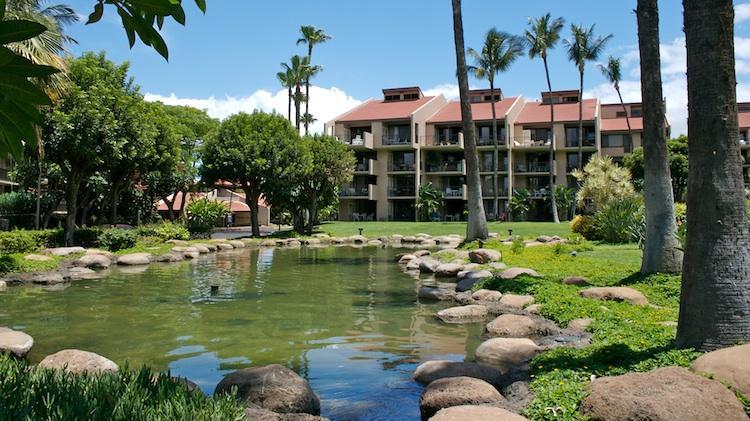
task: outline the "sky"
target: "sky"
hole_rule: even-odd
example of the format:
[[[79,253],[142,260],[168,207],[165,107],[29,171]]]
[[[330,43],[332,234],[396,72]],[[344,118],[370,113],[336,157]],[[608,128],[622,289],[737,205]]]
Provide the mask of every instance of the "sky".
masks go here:
[[[70,48],[74,56],[86,51],[105,51],[110,59],[117,62],[130,61],[132,75],[148,100],[192,106],[207,110],[212,117],[223,118],[240,111],[250,112],[256,109],[286,113],[287,96],[276,78],[281,64],[295,54],[306,55],[306,46],[296,45],[300,25],[312,25],[324,29],[333,39],[315,48],[312,61],[324,69],[312,82],[310,108],[317,121],[311,129],[321,132],[323,124],[367,99],[381,97],[383,87],[420,86],[427,95],[443,94],[450,99],[457,98],[451,5],[449,0],[381,0],[374,2],[343,0],[309,1],[288,0],[284,2],[237,0],[208,0],[208,12],[203,15],[191,0],[184,0],[188,25],[166,24],[162,33],[170,49],[169,62],[139,42],[131,50],[116,12],[108,8],[102,21],[94,25],[76,24],[69,28],[69,34],[79,42]],[[635,8],[637,0],[579,0],[573,1],[527,0],[520,2],[477,0],[463,0],[465,46],[480,49],[484,34],[491,28],[519,35],[527,28],[529,19],[549,13],[566,21],[563,37],[570,37],[569,24],[595,25],[596,34],[613,36],[600,60],[603,64],[609,54],[623,59],[623,81],[621,85],[625,101],[640,101],[639,67]],[[687,105],[684,40],[681,1],[661,0],[660,5],[660,27],[663,88],[673,135],[686,133]],[[506,96],[522,95],[529,100],[537,99],[546,86],[542,62],[522,55],[508,71],[495,78]],[[735,44],[739,100],[750,101],[750,2],[735,1]],[[578,89],[577,68],[568,60],[561,42],[550,54],[550,66],[553,89]],[[598,97],[604,102],[617,102],[613,87],[605,81],[595,62],[586,66],[584,97]],[[91,11],[95,0],[67,0],[84,19]],[[471,79],[471,87],[485,87],[486,81]]]

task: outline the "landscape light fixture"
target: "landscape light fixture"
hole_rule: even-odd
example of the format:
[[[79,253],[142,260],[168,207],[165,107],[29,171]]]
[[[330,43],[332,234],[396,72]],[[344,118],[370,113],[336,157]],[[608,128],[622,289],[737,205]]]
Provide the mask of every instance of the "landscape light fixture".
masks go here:
[[[358,228],[359,234],[361,237],[363,233],[363,228]]]

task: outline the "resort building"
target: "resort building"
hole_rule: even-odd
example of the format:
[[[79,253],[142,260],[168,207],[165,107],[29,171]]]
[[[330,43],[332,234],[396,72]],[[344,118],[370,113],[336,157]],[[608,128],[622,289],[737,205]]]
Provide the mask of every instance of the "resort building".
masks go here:
[[[741,154],[743,162],[743,179],[746,187],[750,187],[750,136],[750,102],[738,103],[739,137],[741,150]]]
[[[442,192],[443,204],[439,212],[430,218],[451,221],[464,219],[467,195],[463,137],[459,101],[446,101],[442,95],[432,97],[424,96],[418,87],[383,89],[383,98],[369,100],[325,124],[325,133],[336,136],[355,152],[357,162],[353,181],[340,190],[339,220],[415,220],[417,196],[420,186],[430,183]],[[584,165],[592,155],[607,155],[618,161],[640,144],[642,128],[642,108],[640,103],[618,104],[601,104],[598,99],[582,99],[578,90],[541,93],[541,101],[527,101],[522,97],[504,97],[500,89],[488,90],[471,90],[470,96],[476,139],[484,204],[489,219],[507,219],[512,191],[519,189],[529,190],[532,200],[543,201],[551,189],[549,174],[553,169],[554,185],[574,185],[572,170],[578,167],[578,140],[579,104],[583,110],[583,133],[582,153]],[[493,208],[495,194],[493,184],[495,146],[492,131],[492,105],[494,101],[497,121],[498,157],[498,209]],[[548,206],[533,206],[528,218],[538,220],[550,218]],[[551,125],[550,107],[554,102],[555,126]],[[552,142],[554,161],[548,159]]]
[[[13,160],[9,157],[5,159],[0,159],[0,194],[5,193],[11,192],[18,184],[12,181],[9,176],[9,173],[13,167]]]

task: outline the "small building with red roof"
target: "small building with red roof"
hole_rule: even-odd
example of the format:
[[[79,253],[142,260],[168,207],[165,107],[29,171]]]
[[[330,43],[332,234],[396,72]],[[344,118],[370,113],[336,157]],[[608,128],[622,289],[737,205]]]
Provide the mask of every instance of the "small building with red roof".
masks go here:
[[[173,215],[178,216],[184,212],[188,204],[192,201],[204,198],[224,203],[231,213],[234,226],[251,226],[251,211],[246,202],[246,195],[240,192],[236,192],[224,187],[218,187],[208,192],[189,192],[184,195],[180,192],[169,196],[168,199],[172,204]],[[258,201],[259,209],[259,224],[264,225],[270,225],[271,214],[270,213],[270,207],[262,196]],[[164,218],[168,218],[169,214],[169,205],[163,200],[159,200],[156,204],[157,212]]]

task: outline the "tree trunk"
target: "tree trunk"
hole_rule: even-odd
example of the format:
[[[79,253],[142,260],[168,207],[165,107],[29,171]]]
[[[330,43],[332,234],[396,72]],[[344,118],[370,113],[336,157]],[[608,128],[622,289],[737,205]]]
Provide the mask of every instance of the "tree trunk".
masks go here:
[[[258,214],[259,210],[258,202],[260,197],[260,193],[255,192],[248,189],[244,189],[246,197],[246,204],[249,206],[251,214],[251,219],[252,237],[260,237],[259,218]]]
[[[307,117],[309,113],[309,95],[310,81],[310,77],[308,76],[305,81],[305,115],[306,117],[304,122],[305,134],[307,136],[309,129],[309,121]],[[311,66],[313,61],[311,61],[312,55],[312,44],[308,42],[308,62]]]
[[[180,208],[178,214],[182,217],[186,217],[185,213],[185,209],[187,200],[187,190],[183,190],[180,192],[182,196],[181,199]]]
[[[174,209],[173,209],[176,198],[177,193],[175,193],[172,200],[170,201],[166,195],[162,197],[162,199],[167,207],[167,216],[170,221],[174,221],[175,219]]]
[[[493,206],[494,220],[499,220],[499,187],[498,183],[499,163],[499,149],[497,131],[496,106],[494,96],[494,78],[489,74],[490,84],[490,95],[492,99],[491,109],[492,111],[492,125],[494,149],[493,159],[494,163],[493,174]]]
[[[659,272],[677,273],[681,270],[683,253],[678,249],[672,187],[668,158],[662,90],[659,44],[659,21],[657,0],[638,0],[637,12],[641,73],[641,85],[643,105],[643,119],[644,127],[642,140],[644,160],[644,198],[646,213],[646,230],[641,273],[648,274]]]
[[[628,134],[629,140],[625,152],[629,153],[633,151],[632,142],[632,130],[629,118],[629,114],[624,102],[619,85],[619,83],[615,82],[615,89],[618,95],[625,116]],[[660,75],[658,79],[661,79]],[[661,86],[661,83],[658,85]]]
[[[549,161],[550,169],[549,173],[550,195],[551,207],[552,209],[553,223],[560,223],[555,195],[554,194],[554,151],[555,141],[554,130],[555,126],[554,105],[553,101],[550,100],[551,137],[549,151]],[[542,57],[544,65],[548,89],[550,95],[552,91],[546,53],[543,52]]]
[[[80,185],[83,177],[79,174],[71,174],[68,179],[66,194],[66,206],[67,210],[65,232],[65,244],[71,247],[74,243],[74,237],[75,233],[78,204],[77,202]]]
[[[687,55],[689,170],[687,200],[688,208],[686,250],[683,269],[680,309],[676,345],[682,348],[690,347],[705,351],[750,342],[750,236],[747,218],[740,152],[737,107],[734,44],[734,13],[732,0],[683,0]]]
[[[300,84],[296,84],[295,97],[295,126],[298,132],[299,132],[300,126],[300,121],[301,115],[300,117],[301,88]]]
[[[311,202],[310,203],[308,213],[309,211],[309,217],[307,229],[307,235],[312,235],[317,218],[318,208],[318,203],[317,205],[318,199],[317,194],[313,194],[311,198]]]
[[[579,70],[580,83],[579,100],[579,114],[578,139],[578,148],[577,152],[578,166],[579,169],[583,169],[584,165],[582,159],[583,135],[583,98],[584,76],[584,71],[582,67]]]
[[[119,200],[120,188],[119,183],[113,183],[110,198],[110,216],[109,221],[110,225],[114,227],[117,223],[118,214],[117,209]]]
[[[288,88],[288,119],[291,124],[292,120],[291,117],[292,101],[293,93],[292,88],[290,85]]]
[[[469,91],[463,32],[461,8],[461,0],[452,0],[454,37],[457,67],[457,74],[459,85],[462,122],[462,129],[464,134],[465,148],[465,156],[467,167],[468,206],[468,217],[466,241],[472,241],[478,239],[486,239],[488,235],[487,223],[482,198],[481,187],[475,138],[475,132],[469,98]]]

